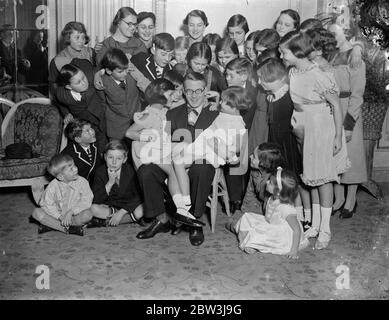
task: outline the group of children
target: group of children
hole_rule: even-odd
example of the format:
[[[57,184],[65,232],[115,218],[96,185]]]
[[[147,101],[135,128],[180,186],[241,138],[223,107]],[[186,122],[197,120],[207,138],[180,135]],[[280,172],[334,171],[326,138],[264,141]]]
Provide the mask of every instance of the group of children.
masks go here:
[[[175,39],[168,33],[153,34],[156,17],[150,13],[136,14],[132,8],[124,7],[119,10],[113,21],[113,35],[95,48],[98,52],[88,47],[85,27],[79,22],[68,23],[63,32],[66,48],[53,59],[50,68],[52,92],[59,107],[64,112],[68,146],[51,160],[48,170],[55,178],[48,186],[33,216],[41,223],[40,233],[49,228],[82,235],[85,226],[90,227],[136,221],[144,225],[141,199],[136,182],[136,170],[144,164],[155,163],[168,175],[168,187],[177,208],[175,220],[197,226],[204,224],[189,213],[191,205],[187,167],[198,160],[206,160],[216,168],[245,161],[240,155],[241,147],[238,142],[248,135],[248,152],[250,156],[250,173],[242,175],[246,199],[252,197],[261,202],[264,211],[236,214],[226,227],[238,235],[240,249],[250,253],[258,251],[286,255],[291,258],[298,258],[298,251],[308,245],[308,238],[317,237],[315,248],[325,249],[331,240],[330,217],[339,209],[343,218],[351,217],[355,210],[355,187],[349,188],[345,202],[343,189],[337,192],[334,206],[334,183],[342,183],[342,176],[350,170],[367,171],[364,163],[353,169],[354,159],[364,155],[349,150],[349,142],[361,143],[359,135],[352,132],[361,119],[360,108],[363,91],[364,64],[361,60],[362,43],[350,44],[334,24],[327,32],[317,19],[308,19],[301,24],[298,12],[289,9],[281,12],[273,28],[249,33],[248,21],[240,14],[232,16],[227,23],[227,35],[223,38],[216,34],[204,34],[208,19],[202,10],[192,10],[184,20],[189,35]],[[192,144],[172,143],[166,115],[167,110],[180,106],[192,96],[204,93],[184,89],[185,80],[203,81],[209,108],[220,112],[209,128],[201,133]],[[363,175],[344,183],[357,185],[365,180]],[[358,85],[355,78],[344,74],[351,71],[360,75]],[[198,117],[188,110],[188,122]],[[340,90],[340,81],[348,82],[347,88]]]

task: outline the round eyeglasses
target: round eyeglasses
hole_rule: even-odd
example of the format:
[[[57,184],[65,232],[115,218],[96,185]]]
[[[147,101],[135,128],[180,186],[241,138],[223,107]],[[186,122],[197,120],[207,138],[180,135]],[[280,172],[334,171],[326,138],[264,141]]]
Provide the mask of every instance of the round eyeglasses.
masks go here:
[[[205,88],[200,88],[195,90],[189,89],[185,89],[184,91],[186,95],[194,95],[192,94],[198,95],[204,92]]]
[[[126,21],[122,19],[121,21],[125,23],[128,27],[132,27],[135,28],[139,25],[137,23],[127,22]]]

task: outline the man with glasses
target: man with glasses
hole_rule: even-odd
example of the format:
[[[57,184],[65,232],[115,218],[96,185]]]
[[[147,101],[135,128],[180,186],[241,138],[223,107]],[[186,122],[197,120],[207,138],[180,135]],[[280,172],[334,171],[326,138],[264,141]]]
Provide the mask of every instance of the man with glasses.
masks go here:
[[[186,103],[168,111],[166,115],[168,123],[171,127],[172,142],[177,142],[184,141],[190,143],[194,141],[201,132],[209,127],[218,115],[218,111],[210,111],[207,99],[206,81],[203,75],[195,72],[190,72],[185,76],[184,83],[184,91],[186,99]],[[138,170],[138,180],[143,191],[145,207],[145,218],[156,218],[152,225],[137,235],[137,238],[144,239],[150,238],[161,232],[168,232],[172,229],[164,202],[166,196],[171,203],[171,199],[165,181],[167,176],[156,164],[142,165]],[[205,161],[191,165],[188,172],[190,180],[190,194],[192,206],[190,211],[198,220],[203,215],[206,209],[206,202],[210,193],[215,170],[213,166]],[[191,244],[195,246],[201,245],[204,240],[204,236],[202,227],[189,227],[189,239]],[[176,234],[180,232],[180,229],[176,229],[171,233]]]

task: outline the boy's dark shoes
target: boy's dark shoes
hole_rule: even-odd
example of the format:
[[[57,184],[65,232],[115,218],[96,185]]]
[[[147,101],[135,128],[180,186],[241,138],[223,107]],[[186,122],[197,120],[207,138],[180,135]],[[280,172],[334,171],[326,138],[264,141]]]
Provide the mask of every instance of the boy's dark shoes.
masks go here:
[[[72,234],[80,236],[84,236],[84,226],[70,226],[68,229],[68,234]]]
[[[154,237],[157,233],[165,233],[170,231],[171,230],[171,226],[170,222],[162,223],[159,219],[155,219],[151,225],[146,229],[138,233],[136,236],[139,239],[146,239]]]
[[[48,233],[47,232],[53,231],[55,230],[50,227],[46,226],[42,224],[39,224],[38,227],[38,234]]]
[[[94,217],[86,224],[86,228],[95,228],[106,227],[107,225],[107,221],[106,219],[102,219]]]
[[[31,215],[29,218],[29,223],[37,224],[39,227],[40,223],[38,220],[37,220]]]

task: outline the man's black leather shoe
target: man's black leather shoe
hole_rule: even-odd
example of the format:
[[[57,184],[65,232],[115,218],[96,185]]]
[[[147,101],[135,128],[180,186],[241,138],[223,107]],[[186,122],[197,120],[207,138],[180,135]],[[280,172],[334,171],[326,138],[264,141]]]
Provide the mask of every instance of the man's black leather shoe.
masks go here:
[[[146,229],[138,233],[136,236],[139,239],[146,239],[154,237],[157,233],[164,233],[169,232],[171,228],[170,223],[171,222],[162,223],[159,219],[155,219],[153,223]]]
[[[243,202],[238,200],[236,201],[230,201],[230,210],[231,214],[234,214],[236,210],[237,211],[241,210],[242,203]]]
[[[189,235],[189,239],[192,245],[195,246],[200,246],[204,241],[203,227],[194,227],[190,229]]]
[[[175,213],[171,216],[175,223],[176,222],[180,223],[193,227],[199,227],[206,226],[204,225],[206,224],[201,221],[196,219],[196,220],[190,218],[177,213]]]

